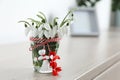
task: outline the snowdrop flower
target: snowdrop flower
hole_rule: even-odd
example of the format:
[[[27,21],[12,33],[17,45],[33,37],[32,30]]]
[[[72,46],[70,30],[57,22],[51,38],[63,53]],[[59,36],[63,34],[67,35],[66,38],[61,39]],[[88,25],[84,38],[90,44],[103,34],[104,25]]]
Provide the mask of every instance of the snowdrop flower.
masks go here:
[[[54,26],[49,32],[50,32],[50,37],[52,38],[56,36],[58,28],[58,26]]]
[[[31,29],[31,27],[26,27],[25,30],[25,35],[27,36],[29,33]]]
[[[38,30],[36,28],[32,28],[32,32],[31,30],[30,34],[31,32],[30,36],[32,37],[36,37],[38,34]]]
[[[63,36],[62,29],[61,29],[57,30],[57,31],[59,38],[62,38]]]
[[[40,14],[36,16],[38,17],[42,20],[38,21],[40,20],[36,20],[31,18],[27,18],[31,20],[32,24],[26,21],[18,21],[20,22],[24,22],[25,24],[25,34],[27,37],[28,34],[32,34],[29,36],[34,37],[44,38],[45,35],[45,38],[49,39],[50,38],[54,38],[56,35],[57,33],[60,38],[64,36],[64,35],[68,33],[69,29],[68,31],[68,26],[71,22],[73,19],[73,11],[75,10],[70,10],[67,14],[60,23],[59,21],[58,23],[58,17],[56,17],[54,18],[52,23],[47,22],[47,20],[44,14],[40,12]]]
[[[38,34],[38,30],[32,26],[28,26],[30,27],[26,27],[25,30],[25,34],[26,36],[30,33],[31,38],[32,37],[36,37]]]
[[[68,34],[69,29],[68,26],[62,26],[64,27],[60,27],[58,30],[58,35],[61,39],[64,35]]]
[[[49,25],[50,24],[45,23],[41,25],[38,29],[39,32],[38,33],[39,38],[42,38],[43,36],[44,34],[46,38],[49,38],[50,36],[49,32],[51,29]]]
[[[68,34],[68,28],[66,27],[62,27],[62,31],[63,35]]]

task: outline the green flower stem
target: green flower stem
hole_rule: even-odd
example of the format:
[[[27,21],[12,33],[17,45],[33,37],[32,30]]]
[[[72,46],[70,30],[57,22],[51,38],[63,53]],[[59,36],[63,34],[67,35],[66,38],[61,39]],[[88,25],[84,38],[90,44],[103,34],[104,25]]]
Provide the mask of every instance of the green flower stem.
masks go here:
[[[18,22],[19,23],[24,22],[25,23],[30,26],[31,26],[29,23],[29,22],[23,20]]]
[[[43,17],[44,15],[45,22],[47,22],[47,19],[44,13],[40,12],[39,12]]]
[[[62,27],[64,23],[64,21],[68,16],[71,12],[69,11],[68,13],[64,18],[60,25],[60,27]]]

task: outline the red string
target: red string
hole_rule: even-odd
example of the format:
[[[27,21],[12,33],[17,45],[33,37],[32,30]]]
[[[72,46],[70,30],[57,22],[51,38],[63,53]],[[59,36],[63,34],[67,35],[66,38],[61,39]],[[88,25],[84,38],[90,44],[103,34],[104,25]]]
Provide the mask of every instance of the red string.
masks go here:
[[[44,46],[44,45],[49,43],[50,42],[57,42],[61,39],[59,38],[54,38],[48,39],[36,38],[31,37],[30,40],[34,42],[35,43],[37,44],[35,45],[30,47],[29,50],[31,51],[40,46]]]
[[[60,58],[56,53],[55,51],[51,51],[50,54],[50,56],[53,56],[53,59],[50,60],[50,65],[52,68],[52,73],[55,77],[56,76],[58,75],[58,71],[59,72],[62,70],[60,66],[59,68],[56,61],[57,59],[61,59]]]

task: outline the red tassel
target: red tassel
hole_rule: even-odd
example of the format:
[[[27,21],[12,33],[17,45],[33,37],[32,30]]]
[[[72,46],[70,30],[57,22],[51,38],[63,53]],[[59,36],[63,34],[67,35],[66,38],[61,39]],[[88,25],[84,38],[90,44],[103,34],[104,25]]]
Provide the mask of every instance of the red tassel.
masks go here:
[[[55,59],[59,59],[61,58],[57,55],[56,54],[53,58],[53,61],[57,60]]]
[[[57,63],[52,61],[51,63],[50,61],[50,65],[54,70],[57,66]]]
[[[57,76],[58,74],[59,73],[55,70],[52,71],[53,76]]]
[[[57,67],[56,70],[58,72],[62,71],[61,67]]]
[[[52,72],[53,76],[57,76],[58,75],[58,71],[59,72],[62,70],[61,67],[57,67],[57,63],[55,62],[57,59],[61,59],[60,58],[58,55],[57,56],[55,51],[51,51],[50,53],[50,57],[52,54],[53,58],[53,59],[50,60],[50,66],[52,67],[53,71]]]
[[[50,54],[51,55],[55,56],[56,54],[56,52],[55,51],[51,51]]]

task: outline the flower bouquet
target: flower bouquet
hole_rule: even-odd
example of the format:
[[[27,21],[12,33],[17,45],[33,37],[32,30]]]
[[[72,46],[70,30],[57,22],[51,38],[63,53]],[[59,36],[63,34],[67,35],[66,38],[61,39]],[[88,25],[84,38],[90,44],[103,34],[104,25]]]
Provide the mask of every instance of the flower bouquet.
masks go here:
[[[59,74],[57,73],[61,71],[61,67],[59,67],[56,61],[60,59],[60,56],[57,55],[57,51],[59,46],[59,42],[64,35],[68,33],[69,27],[70,24],[73,19],[73,15],[72,12],[74,11],[69,11],[65,17],[61,22],[60,24],[58,21],[58,17],[55,17],[51,23],[47,21],[47,19],[45,15],[41,12],[38,13],[37,16],[39,19],[39,20],[34,19],[30,18],[28,18],[29,22],[27,21],[20,21],[18,22],[23,22],[25,27],[25,32],[26,36],[30,35],[31,47],[30,46],[29,50],[32,51],[32,56],[34,68],[35,71],[42,73],[51,73],[55,76]]]

